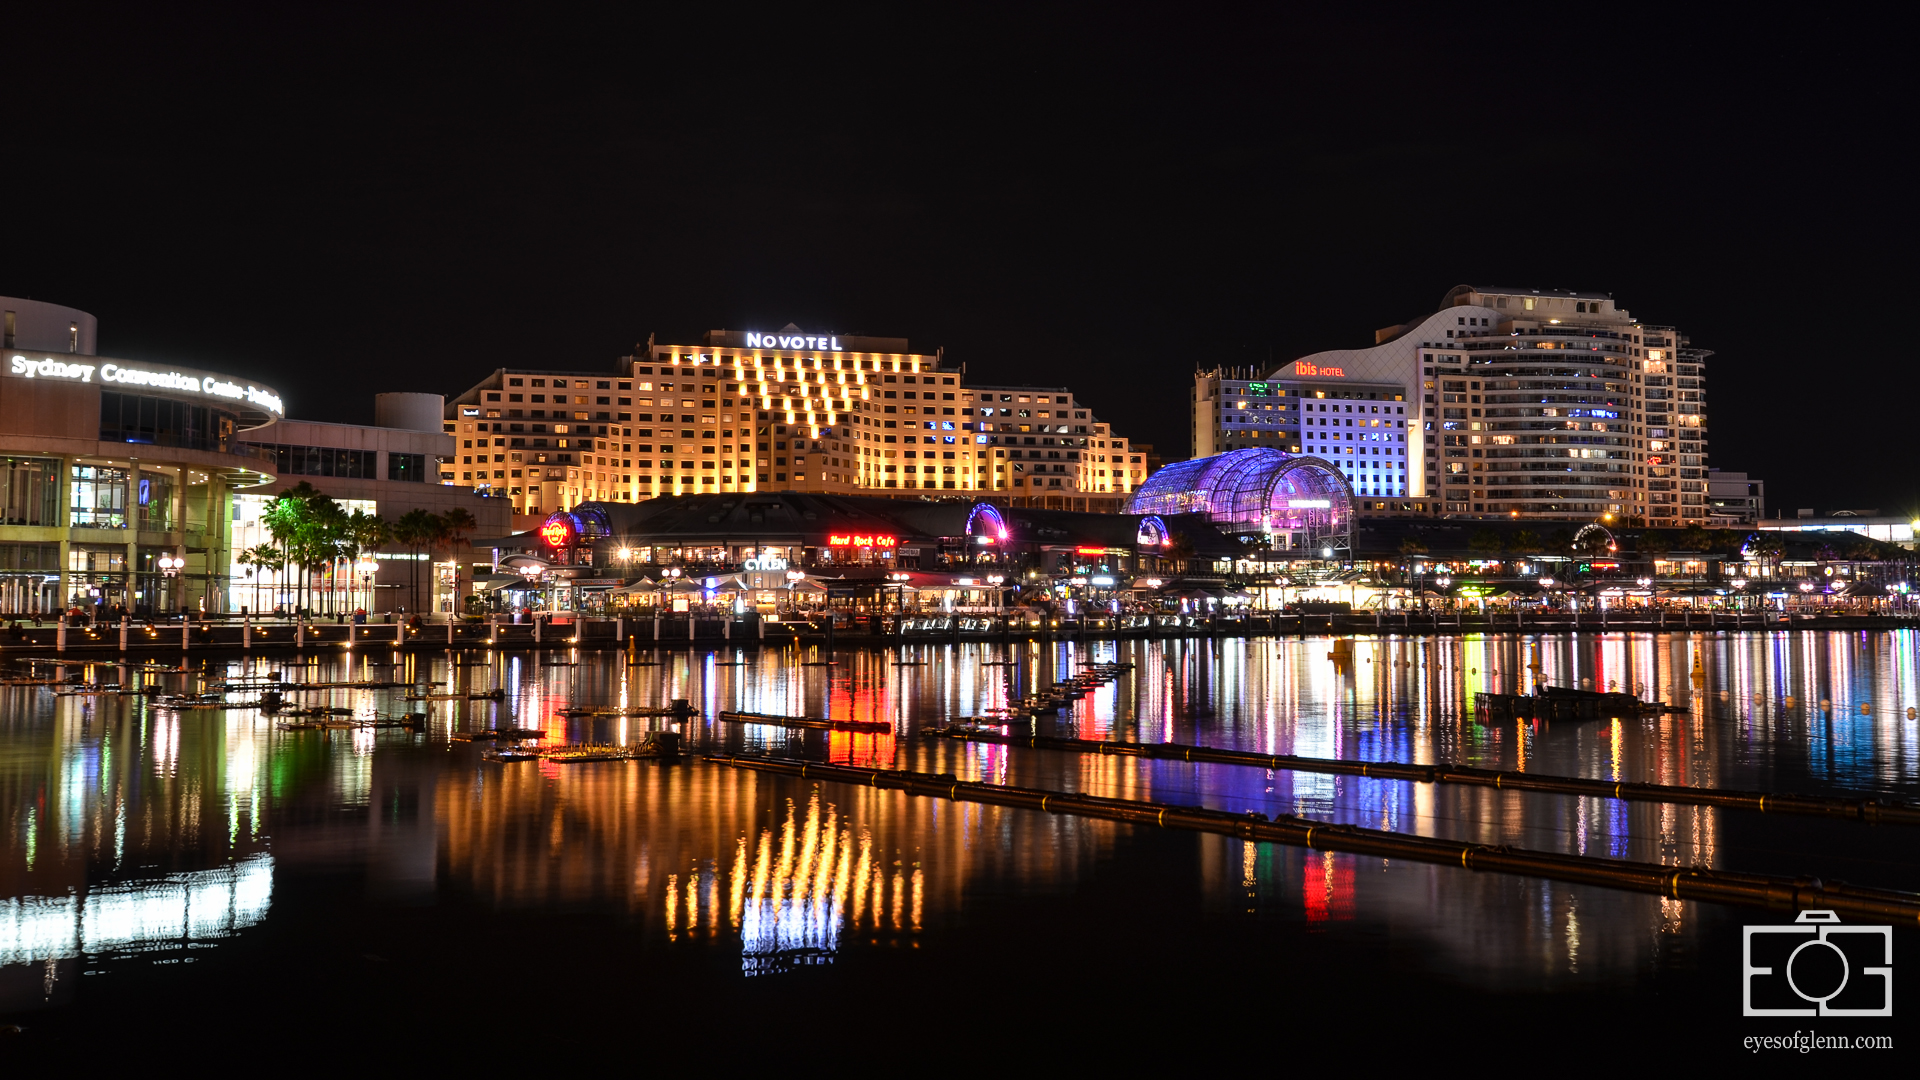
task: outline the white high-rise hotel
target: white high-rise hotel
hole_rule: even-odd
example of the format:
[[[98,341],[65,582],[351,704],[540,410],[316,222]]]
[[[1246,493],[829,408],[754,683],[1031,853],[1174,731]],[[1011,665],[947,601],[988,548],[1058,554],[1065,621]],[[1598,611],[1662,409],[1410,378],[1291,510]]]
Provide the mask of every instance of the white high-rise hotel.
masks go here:
[[[1694,349],[1677,329],[1643,324],[1602,293],[1459,287],[1449,293],[1436,314],[1377,332],[1374,347],[1309,355],[1265,374],[1248,369],[1211,369],[1196,374],[1192,415],[1195,457],[1251,446],[1267,446],[1337,462],[1364,509],[1430,512],[1438,515],[1605,520],[1643,519],[1654,526],[1707,522],[1705,350]]]

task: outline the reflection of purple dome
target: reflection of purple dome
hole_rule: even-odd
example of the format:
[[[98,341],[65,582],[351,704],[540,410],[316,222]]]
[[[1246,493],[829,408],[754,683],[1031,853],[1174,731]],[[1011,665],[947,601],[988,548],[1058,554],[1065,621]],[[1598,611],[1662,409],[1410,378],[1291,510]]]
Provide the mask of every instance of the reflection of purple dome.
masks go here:
[[[1249,448],[1165,466],[1148,478],[1132,499],[1128,512],[1138,514],[1205,513],[1217,529],[1230,534],[1299,534],[1300,542],[1316,545],[1331,541],[1338,547],[1346,547],[1353,514],[1351,487],[1336,467],[1320,458],[1296,455],[1269,448]]]

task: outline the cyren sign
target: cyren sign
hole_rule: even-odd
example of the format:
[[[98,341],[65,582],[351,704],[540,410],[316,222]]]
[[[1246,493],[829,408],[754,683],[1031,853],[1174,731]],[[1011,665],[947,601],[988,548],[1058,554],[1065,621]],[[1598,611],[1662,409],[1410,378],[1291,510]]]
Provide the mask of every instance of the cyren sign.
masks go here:
[[[830,534],[828,542],[830,547],[867,547],[889,549],[897,546],[897,538],[890,535],[844,534]]]
[[[1304,361],[1295,361],[1295,376],[1345,377],[1344,368],[1320,366]]]

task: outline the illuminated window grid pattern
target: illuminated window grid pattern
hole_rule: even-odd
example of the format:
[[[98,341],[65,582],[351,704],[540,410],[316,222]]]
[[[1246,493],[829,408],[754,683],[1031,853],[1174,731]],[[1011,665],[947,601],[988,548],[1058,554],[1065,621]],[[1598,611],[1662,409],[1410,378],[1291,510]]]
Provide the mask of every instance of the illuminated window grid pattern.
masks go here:
[[[770,445],[750,461],[743,446],[738,473],[696,477],[685,470],[637,470],[634,498],[717,490],[755,491],[764,472],[769,485],[811,492],[896,491],[1017,491],[1005,458],[990,458],[990,444],[982,444],[976,392],[964,386],[960,372],[924,355],[659,346],[652,355],[656,381],[681,377],[724,379],[740,386],[739,397],[768,416],[753,423],[753,439]],[[1066,469],[1045,477],[1061,486],[1030,489],[1036,494],[1130,494],[1144,478],[1144,467],[1132,461],[1127,440],[1113,436],[1108,425],[1090,419],[1072,426],[1087,432],[1058,432],[1051,438],[1063,451],[1072,441],[1074,455],[1046,462]],[[914,391],[941,393],[931,406],[893,398],[895,413],[888,415],[878,394],[883,379],[907,376],[930,381],[912,384]],[[905,439],[908,407],[916,425],[934,424],[930,432],[917,426],[917,455],[929,453],[925,439],[932,435],[934,459],[916,456],[910,481],[903,442],[887,447],[885,421],[893,419],[895,440]],[[1004,388],[1056,398],[1047,411],[1066,416],[1070,410],[1082,410],[1063,389]],[[805,451],[778,445],[806,440]],[[804,467],[791,462],[803,452],[809,461]],[[702,413],[699,423],[714,423],[711,413]],[[910,385],[896,381],[892,386],[897,394]],[[657,477],[657,489],[645,481]]]
[[[660,346],[643,362],[655,373],[632,372],[634,408],[656,419],[609,428],[608,436],[573,437],[576,463],[539,463],[532,447],[514,447],[503,462],[453,466],[478,491],[508,493],[521,513],[547,513],[592,501],[638,501],[660,494],[755,490],[761,485],[815,492],[906,491],[903,448],[882,443],[885,419],[905,424],[905,412],[883,418],[876,385],[885,377],[929,379],[923,386],[956,399],[915,406],[914,423],[934,423],[933,463],[918,457],[911,490],[1028,492],[1006,468],[1005,447],[982,443],[976,391],[964,386],[960,372],[924,355]],[[1036,494],[1130,494],[1145,477],[1126,440],[1091,417],[1072,426],[1085,432],[1050,432],[1048,450],[1073,448],[1048,464],[1045,482],[1061,486],[1030,489]],[[480,393],[450,406],[462,438],[493,437],[474,428],[494,422]],[[1039,412],[1085,411],[1057,388],[998,388],[1024,395],[1066,399]],[[505,390],[505,376],[574,376],[580,373],[505,371],[476,390]],[[479,418],[458,416],[462,404],[482,408]]]
[[[1191,412],[1195,457],[1211,457],[1241,449],[1272,449],[1289,454],[1315,454],[1338,466],[1359,498],[1404,499],[1413,494],[1421,458],[1420,411],[1405,385],[1343,379],[1328,383],[1282,373],[1262,377],[1257,369],[1222,367],[1196,371]]]
[[[1423,352],[1424,390],[1435,411],[1427,490],[1440,495],[1442,512],[1643,520],[1654,528],[1706,524],[1712,509],[1707,493],[1706,350],[1692,349],[1677,330],[1616,319],[1547,318],[1545,314],[1513,320],[1514,330]]]

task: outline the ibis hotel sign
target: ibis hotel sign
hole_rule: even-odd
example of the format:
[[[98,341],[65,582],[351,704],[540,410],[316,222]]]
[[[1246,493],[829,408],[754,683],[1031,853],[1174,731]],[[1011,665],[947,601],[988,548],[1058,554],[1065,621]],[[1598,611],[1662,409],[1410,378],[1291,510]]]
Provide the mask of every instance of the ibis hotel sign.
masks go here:
[[[73,382],[111,384],[128,387],[147,387],[174,392],[249,402],[277,416],[285,416],[281,397],[270,390],[224,376],[140,367],[117,362],[88,363],[51,357],[15,354],[10,356],[5,370],[12,376],[34,379],[48,379]]]
[[[1346,374],[1343,368],[1318,365],[1302,360],[1294,362],[1294,373],[1296,377],[1322,377],[1345,378]]]

